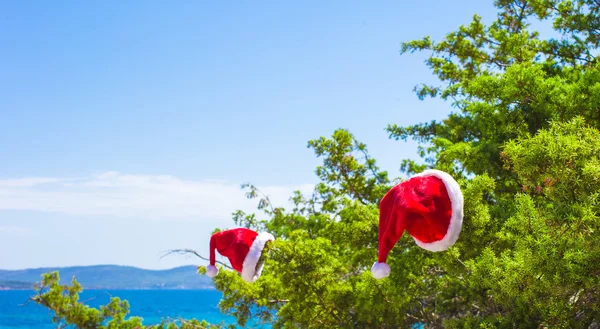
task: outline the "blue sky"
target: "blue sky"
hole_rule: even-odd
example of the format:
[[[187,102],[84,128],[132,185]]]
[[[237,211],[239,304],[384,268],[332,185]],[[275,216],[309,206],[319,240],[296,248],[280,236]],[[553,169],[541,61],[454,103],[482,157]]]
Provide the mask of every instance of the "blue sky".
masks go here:
[[[419,101],[412,91],[414,84],[435,81],[423,62],[425,54],[399,56],[400,42],[429,35],[436,39],[470,21],[473,14],[482,14],[487,22],[496,16],[491,1],[472,0],[403,2],[399,1],[222,1],[218,2],[190,1],[0,1],[0,249],[0,268],[9,269],[49,266],[116,264],[153,268],[202,263],[194,259],[175,256],[161,260],[158,256],[165,249],[187,247],[207,254],[209,234],[214,227],[233,227],[229,214],[237,209],[251,209],[255,205],[244,198],[238,184],[249,181],[264,189],[281,205],[295,188],[308,192],[316,180],[314,169],[319,162],[306,146],[308,140],[331,134],[336,128],[347,128],[368,145],[371,153],[391,175],[397,175],[401,159],[416,157],[414,144],[389,140],[384,129],[388,123],[407,125],[444,117],[451,111],[449,104],[435,100]]]

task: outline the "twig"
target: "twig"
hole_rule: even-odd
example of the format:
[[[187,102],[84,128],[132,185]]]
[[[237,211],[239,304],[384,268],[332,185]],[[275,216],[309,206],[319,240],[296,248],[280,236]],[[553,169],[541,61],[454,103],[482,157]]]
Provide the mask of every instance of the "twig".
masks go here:
[[[177,254],[181,255],[188,254],[192,254],[206,261],[211,261],[207,258],[202,256],[195,251],[191,249],[175,249],[164,252],[164,254],[160,257],[161,259],[172,254]],[[233,269],[232,267],[222,262],[218,261],[215,262],[218,263],[229,269]]]
[[[377,289],[381,296],[383,297],[384,301],[390,304],[391,304],[391,302],[386,296],[381,289],[382,288],[378,285],[379,284],[375,282],[374,285]]]
[[[407,317],[417,321],[423,321],[422,319],[412,315],[408,313],[406,313],[406,315]]]
[[[457,261],[461,264],[467,269],[467,273],[471,274],[470,273],[470,271],[468,267],[464,262],[457,258]]]
[[[30,298],[29,300],[22,304],[18,304],[18,306],[23,307],[27,306],[28,304],[32,302],[32,301]]]
[[[97,299],[100,295],[95,296],[97,297],[92,297],[81,301],[81,303],[83,303],[93,300]],[[103,292],[102,295],[108,295],[109,299],[112,299],[113,297],[110,293],[106,292]]]
[[[255,186],[249,183],[244,183],[243,185],[242,183],[242,188],[250,188],[250,192],[247,192],[246,195],[248,199],[249,199],[253,198],[259,195],[256,194],[258,194],[262,195],[263,199],[261,200],[265,200],[265,201],[273,214],[276,208],[277,207],[274,207],[268,195],[263,192]],[[252,194],[255,193],[254,195]]]

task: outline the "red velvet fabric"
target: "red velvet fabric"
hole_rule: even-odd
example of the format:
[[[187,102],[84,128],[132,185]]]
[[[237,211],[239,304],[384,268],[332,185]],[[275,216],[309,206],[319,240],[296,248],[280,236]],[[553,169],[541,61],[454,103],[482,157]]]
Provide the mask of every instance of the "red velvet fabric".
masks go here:
[[[385,195],[380,204],[379,247],[378,258],[379,262],[385,262],[389,253],[405,230],[413,237],[423,242],[428,243],[438,241],[444,238],[449,226],[452,214],[452,206],[444,182],[439,178],[432,176],[416,176],[395,186]]]
[[[252,230],[244,228],[238,228],[234,229],[218,232],[211,236],[210,245],[210,265],[216,265],[215,249],[222,255],[230,260],[232,268],[241,273],[242,271],[244,260],[251,246],[258,234],[258,233]]]

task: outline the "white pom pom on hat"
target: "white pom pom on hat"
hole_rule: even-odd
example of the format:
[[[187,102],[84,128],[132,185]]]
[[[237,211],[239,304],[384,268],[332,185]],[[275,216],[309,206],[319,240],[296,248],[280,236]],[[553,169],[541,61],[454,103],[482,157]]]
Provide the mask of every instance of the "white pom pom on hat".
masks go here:
[[[214,265],[208,265],[206,268],[206,275],[212,278],[213,277],[214,277],[219,273],[219,269]]]

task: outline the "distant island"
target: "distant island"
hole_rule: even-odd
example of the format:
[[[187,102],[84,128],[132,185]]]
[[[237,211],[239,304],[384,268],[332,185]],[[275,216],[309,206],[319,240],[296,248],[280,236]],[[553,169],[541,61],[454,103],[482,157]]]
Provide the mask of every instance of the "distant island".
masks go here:
[[[58,270],[61,280],[61,284],[69,284],[74,276],[85,290],[163,290],[174,289],[199,290],[214,289],[213,281],[209,277],[198,274],[196,266],[184,266],[166,270],[147,270],[129,266],[107,265],[97,265],[93,266],[82,266],[55,268],[42,268],[18,270],[0,270],[0,290],[31,290],[34,283],[40,281],[42,274]]]

